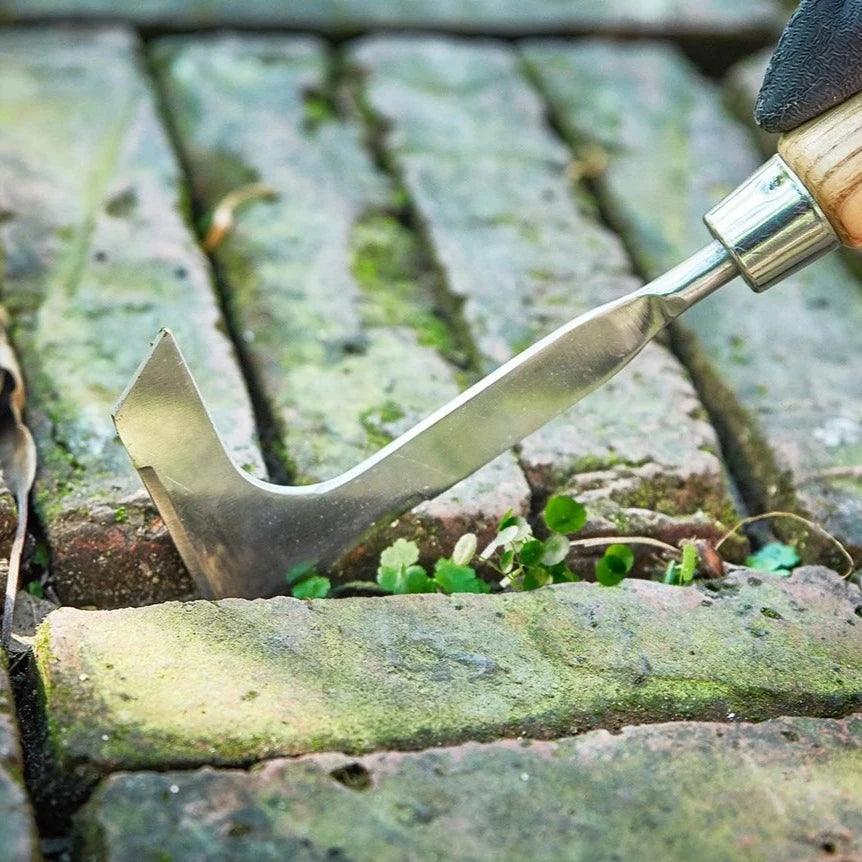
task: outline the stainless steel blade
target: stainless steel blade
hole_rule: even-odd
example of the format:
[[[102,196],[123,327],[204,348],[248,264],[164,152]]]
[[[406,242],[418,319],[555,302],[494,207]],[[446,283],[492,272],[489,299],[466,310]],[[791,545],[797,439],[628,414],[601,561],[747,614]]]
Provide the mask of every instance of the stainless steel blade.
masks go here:
[[[657,333],[689,307],[730,280],[738,272],[732,258],[720,243],[714,242],[685,263],[640,290],[578,317],[512,359],[361,464],[332,480],[308,486],[285,487],[258,480],[241,471],[229,458],[182,356],[169,331],[163,332],[122,398],[114,414],[116,428],[202,593],[209,596],[266,596],[285,591],[285,574],[296,564],[309,562],[324,566],[349,547],[378,520],[391,517],[446,490],[583,398],[624,367]]]

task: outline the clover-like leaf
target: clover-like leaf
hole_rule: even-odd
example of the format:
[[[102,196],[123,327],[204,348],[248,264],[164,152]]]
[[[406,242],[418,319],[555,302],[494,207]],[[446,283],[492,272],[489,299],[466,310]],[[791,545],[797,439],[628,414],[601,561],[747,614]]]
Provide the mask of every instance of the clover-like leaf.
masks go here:
[[[331,588],[331,582],[329,578],[317,575],[312,575],[301,580],[294,584],[291,591],[292,596],[298,599],[317,599],[326,598]]]
[[[616,586],[625,578],[626,572],[618,567],[614,562],[615,558],[609,558],[605,556],[596,562],[595,571],[597,581],[604,586]]]
[[[377,569],[377,575],[376,579],[379,586],[388,593],[396,593],[401,575],[402,569],[382,566]]]
[[[436,589],[434,583],[421,565],[392,567],[382,566],[378,569],[377,582],[382,589],[393,594],[406,594],[432,592]]]
[[[424,568],[418,565],[414,565],[407,568],[404,572],[401,579],[399,592],[405,594],[414,594],[436,592],[436,586],[433,579],[429,577]]]
[[[474,570],[468,566],[461,566],[446,558],[440,558],[435,565],[434,580],[439,588],[446,594],[459,593],[487,593],[490,589],[489,585],[477,576]]]
[[[798,552],[793,546],[778,542],[771,542],[766,545],[746,559],[746,565],[759,570],[781,574],[787,574],[801,562]]]
[[[553,533],[546,541],[544,545],[544,553],[541,559],[542,564],[546,566],[554,566],[564,561],[569,553],[570,545],[569,539],[565,536],[558,533]]]
[[[562,562],[549,566],[544,566],[553,579],[553,583],[559,583],[576,582],[582,579],[568,567],[564,560]]]
[[[477,536],[472,533],[468,533],[461,536],[455,546],[452,556],[452,561],[459,565],[468,565],[475,555],[477,548]]]
[[[509,549],[502,554],[500,558],[499,565],[500,571],[504,574],[508,574],[512,571],[514,564],[515,553],[513,549]]]
[[[550,584],[553,582],[553,576],[543,566],[532,566],[526,569],[521,584],[521,589],[525,591],[537,589]]]
[[[550,498],[544,510],[543,517],[549,529],[553,532],[569,535],[576,532],[583,528],[587,519],[586,509],[583,505],[570,496],[561,495]]]
[[[519,551],[519,562],[524,565],[529,566],[536,564],[541,560],[545,552],[545,546],[543,542],[536,539],[532,539],[524,544]]]
[[[604,586],[616,586],[622,581],[634,565],[634,554],[628,546],[620,544],[614,544],[607,548],[602,558],[596,562],[595,568],[597,581]]]
[[[389,568],[396,569],[400,567],[408,567],[416,563],[419,558],[419,550],[416,543],[403,538],[399,538],[391,545],[382,551],[380,558],[380,566],[383,568]]]

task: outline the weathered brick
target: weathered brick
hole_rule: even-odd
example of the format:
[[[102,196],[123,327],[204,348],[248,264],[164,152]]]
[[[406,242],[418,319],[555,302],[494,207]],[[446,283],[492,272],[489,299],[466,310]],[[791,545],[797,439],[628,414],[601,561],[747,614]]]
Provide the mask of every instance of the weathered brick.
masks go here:
[[[229,342],[223,333],[208,268],[185,221],[182,180],[140,64],[136,40],[124,31],[7,30],[0,35],[3,63],[0,72],[0,203],[5,264],[2,291],[13,318],[13,335],[29,385],[29,415],[38,445],[40,468],[35,497],[52,550],[53,583],[63,602],[111,606],[186,595],[192,587],[170,540],[114,432],[109,414],[160,326],[170,325],[178,336],[235,459],[253,471],[260,472],[251,407]]]
[[[621,244],[598,220],[587,194],[574,188],[566,173],[571,157],[545,124],[543,104],[520,72],[516,53],[503,44],[466,42],[439,38],[376,38],[362,42],[349,56],[366,80],[365,99],[379,127],[379,143],[401,177],[422,222],[449,287],[463,302],[463,313],[473,333],[485,368],[492,368],[579,313],[634,289],[636,284]],[[653,345],[624,375],[524,442],[519,455],[538,504],[554,490],[571,490],[588,497],[595,516],[587,532],[647,532],[669,538],[692,532],[715,534],[715,519],[733,518],[717,453],[718,443],[682,367],[663,346]]]
[[[171,603],[145,608],[98,612],[64,608],[52,613],[37,633],[35,655],[48,729],[47,747],[60,775],[81,793],[100,775],[113,770],[246,764],[263,758],[335,750],[357,753],[386,748],[413,748],[522,734],[552,737],[584,729],[680,718],[723,719],[728,713],[754,720],[785,714],[841,715],[862,705],[862,640],[859,618],[860,590],[827,570],[808,568],[784,578],[743,570],[717,583],[681,589],[647,581],[628,581],[618,589],[583,583],[550,587],[536,592],[473,596],[422,595],[303,602],[285,597],[268,600]]]
[[[6,862],[23,862],[40,858],[35,826],[29,801],[23,780],[23,765],[11,689],[7,672],[5,655],[0,651],[0,857]]]
[[[457,394],[458,371],[450,362],[464,362],[471,345],[463,346],[437,283],[438,278],[413,231],[397,219],[395,185],[375,166],[362,141],[364,128],[355,115],[326,115],[328,60],[321,42],[294,37],[230,37],[161,40],[155,48],[156,65],[200,207],[211,210],[232,186],[257,179],[278,192],[278,201],[249,205],[238,213],[233,230],[215,251],[235,327],[278,430],[286,466],[297,482],[327,479],[349,469]],[[447,552],[464,529],[475,529],[487,536],[507,509],[529,510],[529,489],[512,455],[506,455],[440,499],[421,507],[352,551],[341,565],[351,578],[375,563],[376,551],[396,534],[418,539],[426,556]]]
[[[206,769],[194,772],[143,773],[112,776],[99,788],[78,819],[77,829],[86,858],[100,861],[155,858],[257,860],[342,858],[354,860],[644,859],[758,862],[765,859],[856,858],[862,851],[862,714],[844,720],[783,718],[759,724],[680,723],[627,728],[615,736],[603,730],[554,742],[506,741],[408,753],[381,753],[354,759],[339,753],[272,761],[248,772]]]
[[[862,544],[862,481],[858,476],[862,444],[862,381],[850,357],[862,355],[862,303],[859,283],[838,254],[823,259],[764,295],[755,295],[739,280],[691,310],[682,321],[678,346],[724,436],[724,453],[753,509],[795,508],[807,513],[858,550]],[[577,44],[529,44],[525,49],[526,60],[548,94],[555,116],[576,148],[588,143],[604,146],[610,163],[596,185],[609,218],[620,229],[641,269],[656,277],[709,240],[700,218],[707,209],[755,169],[762,159],[747,131],[728,116],[717,93],[672,47],[643,44],[625,46],[595,41]]]
[[[623,0],[577,0],[561,3],[556,0],[533,0],[529,5],[513,0],[440,0],[432,4],[415,0],[316,0],[312,3],[275,3],[270,0],[218,0],[191,4],[182,0],[146,0],[132,4],[118,4],[109,0],[1,0],[0,13],[5,19],[20,20],[99,17],[133,21],[144,25],[162,28],[213,26],[278,27],[304,28],[338,34],[381,28],[424,27],[466,32],[497,33],[511,35],[581,31],[641,34],[647,32],[714,39],[718,37],[760,40],[774,37],[783,15],[776,0],[708,0],[683,6],[676,0],[655,0],[649,3],[634,3]]]

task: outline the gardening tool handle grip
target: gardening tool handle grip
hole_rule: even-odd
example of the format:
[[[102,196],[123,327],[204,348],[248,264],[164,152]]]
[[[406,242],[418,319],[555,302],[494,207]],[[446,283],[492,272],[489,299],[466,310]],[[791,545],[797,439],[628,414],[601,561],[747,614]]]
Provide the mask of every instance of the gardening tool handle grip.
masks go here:
[[[779,153],[804,184],[820,206],[842,243],[853,248],[862,248],[862,93],[858,93],[846,101],[782,136],[779,142]]]
[[[797,9],[788,21],[768,66],[755,108],[755,117],[759,125],[767,131],[779,133],[788,132],[844,102],[862,90],[862,0],[801,0]]]

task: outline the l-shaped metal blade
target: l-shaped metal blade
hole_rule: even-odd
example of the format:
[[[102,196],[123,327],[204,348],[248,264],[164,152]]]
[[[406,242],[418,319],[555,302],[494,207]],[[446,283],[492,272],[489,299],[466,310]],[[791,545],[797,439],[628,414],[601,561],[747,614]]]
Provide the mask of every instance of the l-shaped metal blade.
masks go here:
[[[581,399],[623,368],[660,330],[692,304],[717,289],[737,274],[734,263],[718,242],[653,283],[625,297],[582,315],[521,353],[365,461],[335,479],[308,486],[285,487],[258,480],[240,470],[228,455],[171,332],[163,331],[114,411],[114,421],[119,435],[168,528],[187,567],[205,597],[260,597],[285,592],[287,572],[300,562],[327,566],[381,518],[390,518],[454,485]]]

